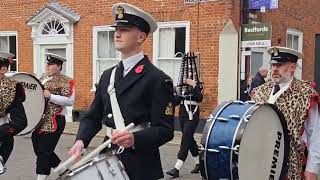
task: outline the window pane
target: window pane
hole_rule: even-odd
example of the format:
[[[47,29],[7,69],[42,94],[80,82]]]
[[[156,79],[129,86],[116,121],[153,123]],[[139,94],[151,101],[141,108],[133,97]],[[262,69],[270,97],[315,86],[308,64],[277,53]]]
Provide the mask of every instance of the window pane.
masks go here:
[[[162,58],[173,58],[175,55],[175,29],[171,28],[161,28],[159,31],[159,57]]]
[[[287,46],[288,48],[292,48],[292,43],[293,39],[292,41],[293,37],[291,34],[287,34]]]
[[[97,82],[98,83],[103,72],[108,69],[116,65],[119,61],[116,59],[112,60],[97,60],[97,72],[96,76]]]
[[[102,32],[98,32],[98,58],[116,58],[117,56],[117,55],[114,43],[114,31],[100,31]]]
[[[180,28],[176,28],[175,31],[175,54],[179,53],[177,52],[185,53],[186,37],[186,28],[184,27]],[[182,57],[180,54],[178,57]]]
[[[181,59],[162,59],[160,60],[159,61],[159,68],[172,78],[174,86],[175,85],[176,85],[178,80],[179,74],[181,63]]]
[[[49,35],[65,34],[65,29],[62,22],[58,19],[52,18],[48,20],[47,21],[43,26],[42,31],[43,36],[44,35],[48,35],[51,34]]]
[[[15,55],[14,58],[15,59],[17,55],[16,48],[16,36],[10,36],[9,39],[10,44],[9,42],[10,46],[10,53],[14,54]]]
[[[8,52],[9,48],[8,37],[6,36],[0,36],[0,51]]]
[[[293,36],[293,45],[292,49],[298,50],[299,46],[299,36]]]
[[[10,66],[10,71],[17,71],[17,61],[15,60],[13,60],[13,62]]]

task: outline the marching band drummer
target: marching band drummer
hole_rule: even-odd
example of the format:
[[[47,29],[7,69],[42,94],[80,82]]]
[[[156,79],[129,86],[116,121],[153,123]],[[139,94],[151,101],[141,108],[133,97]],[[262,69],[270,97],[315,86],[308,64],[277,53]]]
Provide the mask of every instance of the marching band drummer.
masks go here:
[[[159,147],[172,139],[174,128],[173,120],[174,110],[173,102],[174,100],[172,80],[163,72],[154,66],[142,52],[142,45],[147,38],[148,34],[154,32],[157,28],[157,24],[153,17],[144,11],[134,6],[124,3],[113,4],[112,12],[116,17],[114,26],[115,30],[114,39],[116,48],[121,54],[122,59],[117,66],[106,70],[101,77],[95,96],[90,109],[86,115],[80,120],[80,125],[74,146],[70,149],[69,153],[73,155],[79,156],[83,149],[87,147],[94,136],[102,127],[103,124],[114,129],[122,129],[130,123],[136,124],[135,128],[128,131],[119,132],[114,130],[112,134],[112,143],[125,148],[119,157],[125,167],[125,170],[131,180],[153,180],[163,178]]]
[[[69,77],[61,73],[63,64],[66,60],[66,59],[56,54],[50,53],[45,54],[47,63],[46,68],[46,73],[41,76],[40,80],[44,87],[44,95],[47,100],[47,108],[45,113],[41,120],[41,124],[32,134],[32,140],[34,151],[37,157],[36,168],[36,172],[38,176],[37,180],[44,180],[50,173],[52,168],[57,167],[61,161],[54,151],[56,146],[65,127],[65,116],[67,113],[66,106],[72,106],[75,101],[75,92],[74,87],[75,81]]]
[[[299,180],[303,179],[308,180],[316,180],[320,172],[320,118],[319,109],[320,101],[319,96],[310,82],[298,80],[293,76],[297,67],[297,60],[302,58],[302,54],[295,50],[283,47],[273,47],[268,50],[268,52],[271,56],[271,75],[272,81],[264,84],[254,89],[252,99],[257,102],[267,102],[275,105],[283,114],[287,123],[290,139],[290,144],[288,178],[290,180]],[[307,159],[305,159],[306,152],[305,150],[306,146],[308,151]]]
[[[0,113],[0,163],[2,163],[1,168],[5,164],[9,157],[13,149],[14,141],[13,136],[19,133],[26,128],[27,124],[27,119],[24,108],[22,103],[25,101],[25,94],[24,89],[21,84],[12,79],[6,78],[5,74],[8,70],[9,67],[12,62],[13,54],[4,52],[0,52]],[[0,169],[0,174],[4,173],[4,169]]]
[[[199,164],[199,152],[197,143],[194,138],[194,134],[199,122],[200,113],[199,112],[199,103],[201,103],[203,99],[202,88],[200,88],[200,84],[194,80],[190,79],[186,79],[186,84],[191,87],[191,92],[186,92],[186,96],[181,96],[177,94],[175,96],[176,101],[174,105],[180,105],[179,112],[179,120],[182,133],[181,143],[180,145],[180,149],[177,156],[178,158],[175,165],[173,169],[166,173],[174,178],[179,177],[179,171],[182,167],[188,155],[189,150],[194,160],[196,165],[195,166],[191,173],[199,173],[200,169]]]

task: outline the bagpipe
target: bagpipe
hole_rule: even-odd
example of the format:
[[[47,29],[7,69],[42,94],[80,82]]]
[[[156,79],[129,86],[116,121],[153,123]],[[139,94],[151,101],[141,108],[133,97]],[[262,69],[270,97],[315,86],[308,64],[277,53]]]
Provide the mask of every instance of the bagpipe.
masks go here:
[[[203,82],[200,70],[200,53],[188,52],[189,53],[184,53],[182,57],[182,61],[179,73],[176,91],[177,95],[184,96],[192,95],[191,94],[192,88],[190,85],[186,84],[186,79],[190,79],[194,80],[201,90],[203,89]]]

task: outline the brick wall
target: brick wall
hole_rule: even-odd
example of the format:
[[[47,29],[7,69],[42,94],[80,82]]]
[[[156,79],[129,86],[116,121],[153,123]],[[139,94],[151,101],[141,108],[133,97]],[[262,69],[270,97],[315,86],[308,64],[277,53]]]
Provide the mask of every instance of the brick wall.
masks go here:
[[[184,4],[184,0],[131,0],[122,2],[128,2],[144,9],[155,17],[158,22],[173,21],[190,21],[190,51],[197,51],[201,53],[201,70],[205,85],[205,96],[204,101],[201,106],[202,117],[206,118],[216,105],[217,101],[217,97],[218,57],[219,57],[218,50],[219,34],[223,28],[226,22],[232,15],[235,20],[239,19],[237,13],[237,9],[233,9],[234,2],[227,0],[216,2],[211,2],[196,4]],[[105,25],[112,24],[113,18],[111,15],[111,5],[119,1],[95,0],[96,1],[83,0],[59,0],[58,2],[74,11],[81,16],[80,21],[74,25],[74,75],[76,82],[77,99],[75,109],[85,109],[89,107],[94,95],[90,90],[92,86],[92,40],[93,26]],[[24,0],[12,0],[5,3],[0,3],[0,31],[18,31],[19,67],[20,71],[33,72],[33,51],[31,35],[31,28],[26,25],[26,21],[46,5],[49,1],[37,0],[30,1]],[[152,59],[152,35],[150,35],[145,43],[143,47],[145,53]]]
[[[239,29],[241,4],[238,0],[228,0],[195,4],[184,4],[182,0],[131,0],[122,2],[128,2],[144,9],[155,17],[158,22],[173,21],[190,21],[190,51],[199,51],[201,54],[201,60],[202,74],[205,85],[205,96],[204,101],[201,106],[202,118],[206,118],[217,104],[217,94],[219,46],[219,34],[223,28],[227,20],[231,18],[237,30]],[[74,11],[81,16],[80,21],[74,25],[74,76],[76,80],[77,99],[75,108],[85,109],[89,107],[94,96],[93,92],[90,92],[92,85],[92,40],[93,26],[108,25],[112,24],[113,18],[111,15],[111,5],[119,1],[94,0],[96,1],[82,0],[77,1],[69,0],[60,0],[59,3],[66,6]],[[285,46],[286,40],[286,30],[289,28],[298,30],[303,32],[303,51],[304,55],[303,68],[303,79],[314,80],[314,51],[315,47],[314,37],[320,30],[320,4],[315,0],[311,0],[304,2],[297,0],[280,0],[279,9],[270,11],[261,15],[262,22],[271,22],[273,26],[272,45],[277,44],[277,39],[282,38],[281,45]],[[45,6],[49,2],[42,0],[35,0],[31,1],[23,0],[12,0],[5,3],[0,3],[0,31],[18,31],[18,41],[19,71],[33,72],[33,49],[31,35],[31,28],[26,25],[26,21]],[[152,59],[152,35],[150,35],[145,43],[143,47],[144,52]]]
[[[302,78],[306,80],[313,81],[314,79],[314,71],[315,49],[315,35],[320,33],[320,5],[318,0],[310,0],[306,1],[294,0],[280,0],[279,3],[279,9],[273,10],[262,14],[262,22],[272,22],[273,29],[272,36],[272,44],[275,45],[278,43],[278,39],[281,38],[281,45],[286,47],[286,33],[288,28],[297,30],[303,32],[303,52],[304,54],[302,72]]]

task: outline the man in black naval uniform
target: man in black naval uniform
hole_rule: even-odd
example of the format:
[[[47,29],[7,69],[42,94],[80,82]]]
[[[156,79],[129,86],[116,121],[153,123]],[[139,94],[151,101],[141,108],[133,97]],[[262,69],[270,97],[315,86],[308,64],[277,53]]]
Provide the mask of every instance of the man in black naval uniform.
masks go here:
[[[25,93],[22,85],[14,80],[7,77],[5,75],[12,61],[13,54],[5,52],[0,52],[0,113],[0,165],[1,163],[0,170],[1,175],[4,171],[3,166],[8,159],[13,149],[14,141],[13,136],[19,133],[26,128],[27,124],[27,119],[24,108],[22,103],[25,99]]]
[[[182,167],[184,162],[188,156],[188,152],[190,151],[195,162],[195,168],[190,173],[199,173],[200,169],[199,168],[199,153],[198,146],[194,138],[194,134],[196,129],[199,122],[199,104],[203,99],[202,89],[199,83],[196,83],[195,80],[190,79],[186,79],[186,83],[188,86],[189,92],[184,92],[184,96],[179,95],[175,95],[175,105],[180,105],[179,112],[179,120],[181,128],[182,134],[180,149],[178,153],[178,158],[174,168],[166,173],[174,178],[179,177],[179,171]]]
[[[174,120],[173,122],[174,108],[173,104],[174,98],[172,80],[163,72],[157,68],[149,61],[148,57],[142,54],[141,47],[150,32],[154,32],[157,28],[156,22],[152,16],[140,9],[131,5],[124,3],[119,3],[112,6],[112,13],[116,16],[114,25],[115,29],[114,39],[116,48],[121,54],[121,60],[118,66],[109,69],[105,71],[101,77],[93,102],[89,111],[80,121],[80,125],[74,146],[70,149],[69,153],[78,156],[84,148],[86,148],[94,136],[101,128],[102,124],[115,129],[117,125],[118,119],[114,118],[116,115],[112,104],[116,102],[109,99],[113,96],[108,94],[109,84],[112,84],[111,78],[113,69],[116,68],[115,73],[115,88],[116,98],[120,108],[121,113],[123,117],[125,126],[133,122],[140,130],[135,132],[129,131],[120,132],[115,130],[112,133],[112,143],[126,148],[119,156],[123,164],[128,175],[131,180],[150,180],[159,179],[164,177],[160,158],[159,147],[172,139],[174,134]]]

